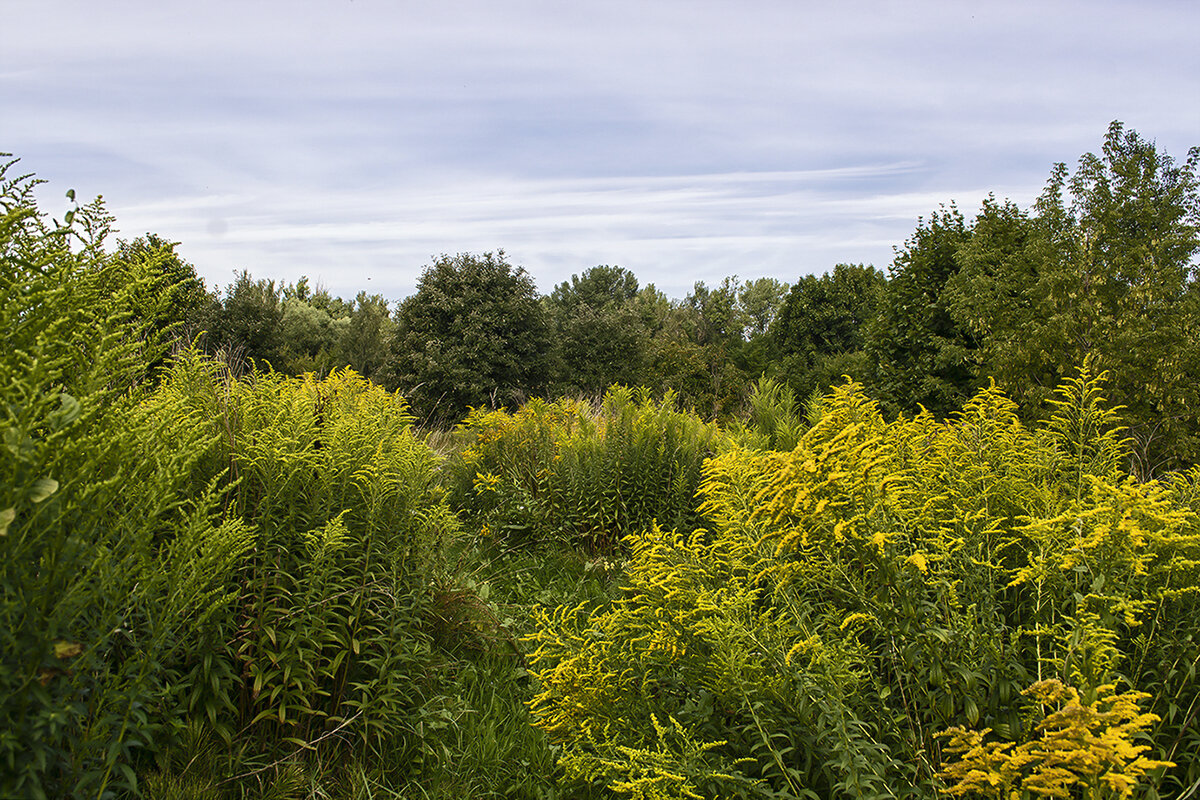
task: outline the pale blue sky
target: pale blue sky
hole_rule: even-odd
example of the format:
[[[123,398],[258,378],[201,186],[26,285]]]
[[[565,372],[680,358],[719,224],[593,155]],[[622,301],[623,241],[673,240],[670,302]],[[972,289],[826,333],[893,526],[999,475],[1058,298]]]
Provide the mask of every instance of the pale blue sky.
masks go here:
[[[849,261],[885,266],[921,216],[952,200],[970,214],[989,191],[1025,204],[1039,192],[1053,163],[1098,150],[1109,122],[1119,118],[1180,160],[1200,141],[1200,2],[791,2],[672,0],[564,2],[325,0],[124,0],[7,0],[0,53],[0,147],[50,183],[41,194],[46,211],[61,214],[69,187],[85,198],[103,194],[125,239],[151,231],[174,240],[210,285],[228,283],[236,269],[289,282],[304,274],[344,297],[365,289],[395,300],[411,293],[422,268],[437,254],[501,249],[531,273],[542,292],[595,264],[619,264],[678,298],[697,280],[770,276],[787,281]]]

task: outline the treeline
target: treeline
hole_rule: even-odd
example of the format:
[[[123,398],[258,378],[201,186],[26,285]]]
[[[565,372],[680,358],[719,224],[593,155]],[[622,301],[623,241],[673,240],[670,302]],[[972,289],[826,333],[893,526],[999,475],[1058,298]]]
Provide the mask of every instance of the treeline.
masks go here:
[[[788,285],[770,277],[742,282],[730,277],[714,288],[699,281],[683,300],[673,300],[623,267],[600,265],[575,275],[543,297],[526,271],[509,262],[504,252],[443,256],[425,269],[417,293],[398,304],[362,291],[351,301],[334,296],[303,279],[289,285],[241,273],[228,285],[208,293],[192,267],[179,259],[172,244],[150,234],[122,247],[122,251],[151,253],[172,265],[170,273],[190,273],[179,323],[180,339],[197,340],[209,353],[220,353],[241,372],[254,367],[297,375],[312,372],[322,376],[346,365],[390,389],[402,389],[427,419],[452,425],[472,406],[509,407],[533,396],[599,395],[612,384],[642,384],[673,390],[692,408],[718,418],[740,408],[747,380],[769,370],[774,349],[767,345],[769,326],[787,297]],[[864,272],[881,281],[883,275],[867,267]]]
[[[841,264],[822,276],[802,276],[791,286],[772,278],[696,283],[686,298],[672,299],[620,266],[594,266],[542,295],[528,274],[500,253],[444,255],[425,269],[415,294],[398,303],[364,291],[348,301],[301,281],[286,285],[240,273],[230,285],[210,293],[170,243],[152,235],[121,245],[116,257],[156,264],[176,298],[170,307],[181,333],[238,366],[323,375],[346,365],[387,388],[402,391],[423,419],[453,425],[472,407],[511,407],[532,396],[598,396],[611,384],[643,385],[675,392],[685,405],[715,420],[743,411],[748,384],[763,374],[779,379],[803,399],[848,375],[863,384],[890,416],[926,409],[940,419],[994,378],[1017,403],[1026,422],[1044,418],[1050,393],[1086,359],[1113,375],[1112,394],[1130,425],[1136,469],[1143,477],[1198,462],[1200,431],[1193,409],[1200,403],[1200,295],[1194,258],[1200,250],[1200,195],[1197,188],[1198,149],[1182,164],[1114,121],[1099,154],[1085,154],[1073,172],[1058,163],[1032,208],[988,197],[972,219],[952,204],[921,220],[885,274],[869,266]]]

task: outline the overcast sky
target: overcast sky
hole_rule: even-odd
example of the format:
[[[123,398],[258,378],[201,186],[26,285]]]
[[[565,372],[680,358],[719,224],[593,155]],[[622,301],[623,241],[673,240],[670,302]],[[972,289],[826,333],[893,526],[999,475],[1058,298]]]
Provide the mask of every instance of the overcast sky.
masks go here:
[[[541,292],[596,264],[622,265],[677,298],[698,281],[769,276],[788,281],[847,262],[887,266],[920,217],[953,200],[971,214],[990,191],[1025,205],[1038,194],[1053,164],[1099,149],[1109,122],[1118,118],[1181,161],[1200,137],[1200,1],[897,2],[626,0],[510,2],[506,0],[85,0],[6,0],[0,48],[0,147],[50,183],[40,194],[44,210],[61,216],[69,187],[86,199],[102,193],[124,239],[153,232],[173,240],[210,286],[228,284],[236,270],[290,282],[303,275],[346,298],[364,289],[395,300],[412,293],[423,267],[439,254],[503,249],[533,276]]]

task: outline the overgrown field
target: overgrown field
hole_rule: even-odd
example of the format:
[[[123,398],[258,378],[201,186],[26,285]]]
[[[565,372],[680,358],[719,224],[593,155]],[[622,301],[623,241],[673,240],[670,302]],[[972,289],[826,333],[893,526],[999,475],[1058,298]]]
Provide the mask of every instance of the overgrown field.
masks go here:
[[[528,798],[1193,797],[1200,789],[1200,468],[1144,481],[1131,475],[1131,446],[1090,361],[1056,391],[1043,424],[1025,425],[1000,388],[984,388],[953,415],[886,418],[858,384],[846,382],[802,407],[785,387],[760,381],[743,415],[709,422],[648,391],[614,387],[598,402],[533,400],[509,411],[476,409],[452,430],[419,430],[404,399],[345,369],[319,379],[258,371],[237,377],[225,363],[185,347],[170,352],[163,313],[172,296],[152,253],[115,260],[102,248],[107,222],[95,207],[58,226],[36,213],[31,180],[0,173],[0,387],[0,796],[18,798]]]

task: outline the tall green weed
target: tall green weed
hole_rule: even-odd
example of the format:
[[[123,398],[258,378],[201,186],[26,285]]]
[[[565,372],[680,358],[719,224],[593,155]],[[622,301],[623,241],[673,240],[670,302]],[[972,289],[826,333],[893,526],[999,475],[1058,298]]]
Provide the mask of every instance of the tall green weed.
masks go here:
[[[192,468],[213,439],[195,417],[176,407],[166,415],[147,415],[141,401],[146,392],[147,365],[161,356],[165,346],[134,311],[147,303],[154,277],[108,258],[102,248],[109,221],[99,202],[78,210],[68,226],[47,223],[32,200],[33,178],[13,175],[13,162],[0,167],[0,383],[5,388],[0,423],[0,796],[19,798],[106,797],[138,789],[134,764],[172,736],[175,692],[167,669],[234,600],[221,579],[252,542],[244,524],[215,515],[217,498],[211,484],[190,487]]]
[[[346,369],[322,380],[258,373],[236,381],[222,367],[193,354],[178,361],[150,403],[164,408],[182,403],[203,419],[213,439],[192,477],[194,487],[214,483],[225,515],[254,531],[254,544],[228,579],[238,598],[236,613],[225,616],[214,636],[180,665],[187,704],[238,756],[230,765],[247,777],[276,772],[280,761],[328,761],[336,753],[400,760],[422,746],[418,711],[437,686],[430,607],[441,576],[442,538],[457,526],[434,482],[437,457],[414,436],[406,403]]]
[[[699,523],[694,502],[704,460],[724,446],[726,439],[715,424],[704,423],[692,414],[676,410],[672,395],[657,403],[647,393],[614,386],[597,407],[566,399],[551,403],[534,399],[514,412],[474,409],[460,427],[469,444],[448,470],[453,501],[486,536],[512,543],[560,541],[597,553],[612,553],[626,534],[651,527],[653,521],[687,530]]]
[[[297,796],[324,771],[339,773],[364,760],[381,760],[400,773],[425,745],[420,711],[440,681],[432,642],[438,621],[428,610],[444,576],[440,561],[442,538],[457,525],[434,481],[437,457],[413,436],[405,402],[347,371],[322,381],[257,374],[235,381],[222,366],[187,352],[164,370],[167,333],[157,312],[163,278],[152,261],[121,260],[103,250],[110,220],[99,202],[74,210],[64,226],[46,219],[32,200],[36,179],[14,173],[12,162],[0,165],[0,418],[0,796],[18,798]]]

